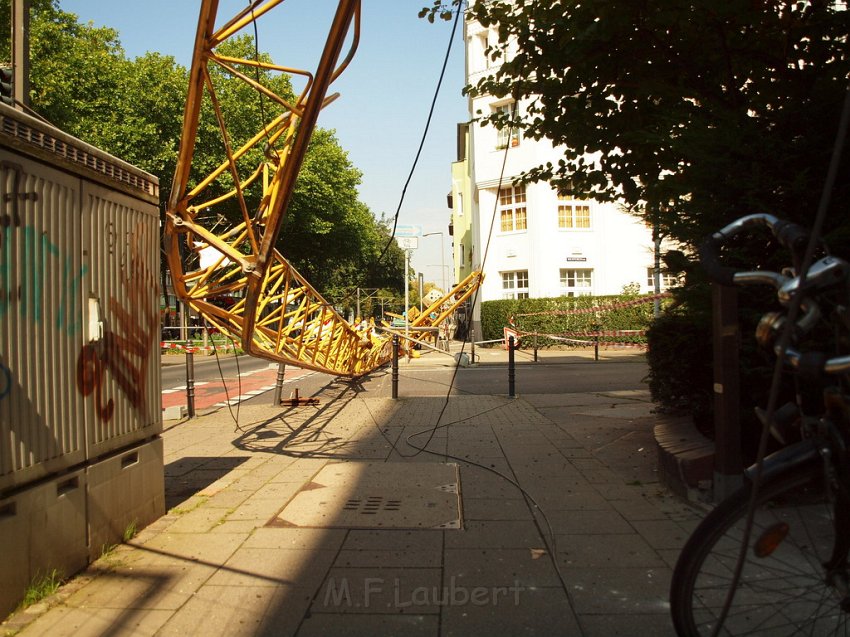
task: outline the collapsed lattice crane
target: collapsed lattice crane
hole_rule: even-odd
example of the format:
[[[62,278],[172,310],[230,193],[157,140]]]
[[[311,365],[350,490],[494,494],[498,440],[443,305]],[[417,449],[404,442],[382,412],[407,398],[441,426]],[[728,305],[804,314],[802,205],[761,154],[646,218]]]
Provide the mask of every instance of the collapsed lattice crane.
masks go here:
[[[176,295],[214,327],[240,340],[243,349],[251,355],[342,376],[361,376],[386,363],[391,358],[391,335],[351,326],[291,265],[276,249],[286,212],[319,112],[339,95],[328,95],[328,88],[350,63],[360,38],[360,0],[340,0],[316,72],[291,68],[254,58],[236,58],[217,53],[217,48],[285,0],[255,0],[219,28],[215,28],[219,0],[202,0],[196,36],[178,160],[164,228],[164,245]],[[218,95],[225,82],[242,81],[280,111],[243,140],[233,129]],[[213,110],[221,137],[223,158],[219,165],[193,185],[189,182],[202,107],[206,103]],[[478,289],[484,275],[474,272],[410,323],[409,332],[415,337],[443,322]],[[259,80],[260,72],[294,74],[305,79],[305,86],[293,101],[277,94]],[[225,218],[215,210],[237,207],[243,220],[232,227],[216,232],[210,218]],[[350,50],[340,62],[346,39],[353,26]],[[216,65],[223,73],[209,72]]]

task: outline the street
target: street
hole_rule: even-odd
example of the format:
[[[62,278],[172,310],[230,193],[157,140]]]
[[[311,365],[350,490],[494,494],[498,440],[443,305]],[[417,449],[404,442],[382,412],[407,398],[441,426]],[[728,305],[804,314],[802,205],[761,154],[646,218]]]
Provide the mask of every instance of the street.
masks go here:
[[[623,388],[623,375],[631,378],[630,389],[645,388],[645,359],[642,353],[627,351],[603,352],[600,362],[595,360],[591,351],[541,351],[539,360],[534,362],[531,352],[517,351],[514,394],[556,394],[606,391]],[[509,395],[507,356],[505,350],[478,348],[475,355],[476,365],[459,368],[450,385],[446,384],[444,370],[454,366],[454,358],[431,352],[411,361],[403,359],[399,362],[399,397],[442,394],[453,395]],[[195,356],[195,411],[209,410],[237,404],[259,405],[270,404],[277,377],[277,365],[265,359],[229,356]],[[296,390],[301,397],[313,396],[334,385],[347,386],[355,390],[362,389],[384,396],[391,395],[391,371],[389,365],[355,381],[287,366],[281,397],[290,398]],[[187,405],[185,356],[164,356],[162,371],[162,406]]]

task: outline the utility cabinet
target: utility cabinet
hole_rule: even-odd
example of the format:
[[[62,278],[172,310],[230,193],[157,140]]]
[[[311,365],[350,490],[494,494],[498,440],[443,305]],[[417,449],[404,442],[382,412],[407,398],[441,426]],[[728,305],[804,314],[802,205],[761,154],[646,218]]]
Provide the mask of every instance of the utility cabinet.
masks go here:
[[[33,579],[54,569],[68,577],[101,553],[104,545],[120,542],[127,526],[143,527],[164,513],[160,359],[159,268],[159,188],[157,178],[19,111],[0,103],[0,565],[0,616],[12,610]]]

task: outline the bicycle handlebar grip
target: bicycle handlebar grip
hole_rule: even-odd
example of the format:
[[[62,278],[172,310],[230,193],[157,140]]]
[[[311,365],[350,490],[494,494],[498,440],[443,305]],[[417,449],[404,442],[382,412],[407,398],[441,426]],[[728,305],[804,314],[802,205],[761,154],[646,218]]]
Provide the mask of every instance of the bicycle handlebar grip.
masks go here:
[[[720,233],[714,233],[705,240],[701,245],[699,251],[701,266],[712,280],[723,285],[734,286],[734,276],[739,270],[728,266],[721,265],[718,257],[718,253],[723,242],[726,237]]]
[[[795,223],[787,221],[779,221],[773,229],[774,234],[779,242],[790,250],[796,256],[800,256],[805,252],[810,236],[809,230]]]

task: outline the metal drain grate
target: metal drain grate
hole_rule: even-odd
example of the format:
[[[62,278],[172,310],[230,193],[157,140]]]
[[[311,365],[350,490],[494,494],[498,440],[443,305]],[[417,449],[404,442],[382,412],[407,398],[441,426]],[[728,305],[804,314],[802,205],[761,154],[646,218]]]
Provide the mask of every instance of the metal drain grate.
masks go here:
[[[340,462],[327,465],[289,503],[268,525],[272,526],[330,528],[346,528],[457,529],[461,527],[458,468],[456,464]]]
[[[370,496],[364,500],[359,498],[349,499],[343,508],[347,511],[354,511],[363,515],[375,515],[382,511],[401,511],[402,500],[390,499],[386,499],[381,496]]]

